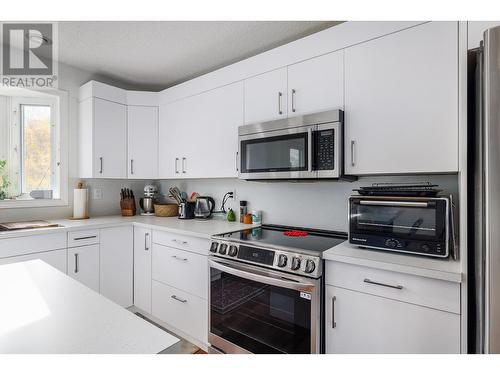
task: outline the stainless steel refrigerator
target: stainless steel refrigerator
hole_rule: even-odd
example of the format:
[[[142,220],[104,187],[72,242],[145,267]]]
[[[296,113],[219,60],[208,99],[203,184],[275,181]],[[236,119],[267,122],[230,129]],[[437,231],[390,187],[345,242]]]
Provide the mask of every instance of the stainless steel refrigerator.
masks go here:
[[[468,156],[469,175],[468,187],[469,237],[469,287],[468,291],[469,301],[469,343],[469,353],[500,353],[500,27],[486,30],[480,49],[469,51],[468,62],[468,102],[469,144]]]

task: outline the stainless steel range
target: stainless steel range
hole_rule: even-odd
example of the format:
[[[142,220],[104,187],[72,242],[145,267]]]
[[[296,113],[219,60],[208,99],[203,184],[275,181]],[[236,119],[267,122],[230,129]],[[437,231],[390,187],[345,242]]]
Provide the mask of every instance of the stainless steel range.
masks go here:
[[[209,297],[210,301],[209,332],[210,351],[226,353],[322,353],[323,282],[322,275],[323,269],[322,252],[335,246],[347,239],[347,235],[343,233],[306,229],[288,228],[277,226],[265,225],[261,227],[213,236],[210,251],[209,263],[210,269],[210,284]]]

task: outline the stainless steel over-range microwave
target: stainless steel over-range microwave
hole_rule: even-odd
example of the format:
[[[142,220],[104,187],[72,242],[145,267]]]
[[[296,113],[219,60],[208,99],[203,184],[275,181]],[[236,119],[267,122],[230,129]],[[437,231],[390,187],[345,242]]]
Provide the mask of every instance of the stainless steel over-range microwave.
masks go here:
[[[242,126],[238,130],[239,136],[238,169],[240,178],[248,180],[297,179],[335,179],[344,177],[343,152],[343,110],[332,110],[323,112],[266,122]]]

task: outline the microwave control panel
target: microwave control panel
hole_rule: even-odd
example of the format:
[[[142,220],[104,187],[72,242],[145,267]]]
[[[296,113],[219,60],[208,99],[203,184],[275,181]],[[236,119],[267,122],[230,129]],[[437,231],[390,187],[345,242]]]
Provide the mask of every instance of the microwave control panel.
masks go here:
[[[314,136],[315,152],[314,150],[315,158],[315,170],[334,170],[334,152],[335,134],[334,129],[327,129],[313,132]]]

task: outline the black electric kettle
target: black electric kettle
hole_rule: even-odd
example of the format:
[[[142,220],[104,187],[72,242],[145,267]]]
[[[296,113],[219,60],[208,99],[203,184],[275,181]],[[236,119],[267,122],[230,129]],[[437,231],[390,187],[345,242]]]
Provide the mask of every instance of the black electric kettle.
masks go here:
[[[195,218],[200,219],[208,219],[211,217],[215,207],[215,202],[213,198],[208,196],[200,196],[196,198],[196,203],[194,212]]]

